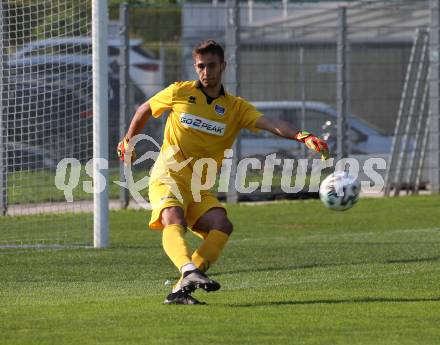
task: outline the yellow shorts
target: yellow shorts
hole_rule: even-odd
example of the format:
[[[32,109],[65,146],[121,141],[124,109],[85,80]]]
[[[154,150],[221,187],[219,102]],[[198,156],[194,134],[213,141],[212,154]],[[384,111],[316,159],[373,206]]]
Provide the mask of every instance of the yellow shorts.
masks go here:
[[[163,226],[160,219],[161,213],[165,208],[175,206],[182,207],[188,227],[196,231],[198,236],[205,237],[206,234],[194,228],[194,226],[201,216],[202,216],[210,209],[219,207],[224,209],[224,207],[212,193],[204,190],[200,191],[201,201],[199,202],[195,201],[191,189],[187,179],[173,177],[175,181],[169,182],[161,180],[156,180],[151,183],[149,187],[149,199],[152,206],[152,212],[149,227],[153,230],[162,230]],[[175,190],[177,186],[178,191]]]

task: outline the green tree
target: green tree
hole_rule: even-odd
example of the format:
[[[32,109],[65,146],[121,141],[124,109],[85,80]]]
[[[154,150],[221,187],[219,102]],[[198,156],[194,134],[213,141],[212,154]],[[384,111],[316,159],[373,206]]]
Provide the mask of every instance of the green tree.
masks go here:
[[[23,1],[9,1],[3,4],[3,17],[6,18],[4,31],[8,33],[9,40],[8,47],[12,52],[17,47],[31,41],[50,37],[75,36],[87,35],[91,29],[90,23],[91,11],[90,1],[73,1],[69,0],[41,1],[21,0]]]

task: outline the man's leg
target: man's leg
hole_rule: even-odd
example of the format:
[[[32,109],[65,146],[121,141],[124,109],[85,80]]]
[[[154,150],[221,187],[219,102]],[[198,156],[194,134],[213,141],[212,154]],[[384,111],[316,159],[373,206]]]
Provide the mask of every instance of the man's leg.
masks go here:
[[[204,213],[196,222],[193,226],[194,231],[198,236],[203,238],[203,241],[197,250],[191,256],[192,261],[200,271],[205,272],[216,262],[227,242],[233,230],[233,226],[227,217],[226,212],[222,207],[213,207]],[[183,278],[183,274],[173,288],[173,292],[177,292],[181,289],[181,285]]]
[[[162,233],[162,243],[165,252],[176,267],[182,272],[195,269],[196,267],[192,262],[189,249],[184,237],[186,230],[186,223],[184,217],[184,212],[182,208],[177,206],[174,206],[163,209],[161,213],[161,222],[164,227]]]
[[[149,227],[153,230],[162,230],[162,243],[165,252],[173,263],[179,270],[186,279],[183,289],[176,290],[169,294],[165,300],[165,304],[201,304],[189,294],[198,287],[211,291],[217,289],[221,286],[207,277],[192,264],[190,251],[184,237],[187,227],[185,219],[187,206],[188,200],[191,200],[191,195],[187,193],[184,185],[178,186],[183,200],[179,200],[172,192],[168,184],[160,180],[157,180],[150,183],[149,196],[153,209],[149,223]]]
[[[200,271],[192,261],[187,244],[184,238],[186,230],[186,224],[182,208],[178,207],[168,207],[163,210],[161,214],[161,222],[164,227],[163,232],[163,247],[166,253],[174,264],[182,274],[182,277],[178,288],[173,289],[172,293],[168,295],[165,301],[166,304],[202,304],[189,294],[196,289],[201,288],[207,291],[214,291],[219,289],[220,285],[216,282],[210,279]]]
[[[216,262],[227,242],[233,230],[233,226],[227,217],[226,212],[223,208],[217,208],[217,207],[209,210],[199,219],[193,227],[198,230],[200,230],[208,234],[197,250],[193,253],[191,258],[193,263],[202,271],[205,272]]]

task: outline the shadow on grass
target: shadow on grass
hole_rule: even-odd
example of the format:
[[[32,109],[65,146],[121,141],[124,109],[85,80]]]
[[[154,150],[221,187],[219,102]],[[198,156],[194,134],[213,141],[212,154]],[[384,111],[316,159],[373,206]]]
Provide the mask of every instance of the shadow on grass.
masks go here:
[[[260,272],[285,271],[318,268],[330,267],[347,266],[352,266],[370,264],[398,264],[427,262],[431,262],[440,260],[440,256],[435,256],[433,257],[418,258],[396,259],[391,259],[383,261],[367,261],[351,262],[329,263],[315,263],[299,265],[289,265],[282,267],[266,267],[247,269],[241,269],[225,271],[217,272],[208,275],[210,276],[214,276],[245,273]]]
[[[397,298],[375,297],[366,297],[362,298],[359,298],[335,300],[329,299],[315,300],[293,301],[278,301],[258,302],[254,303],[234,304],[229,304],[226,306],[233,307],[250,307],[273,306],[298,305],[332,304],[350,304],[373,303],[405,303],[428,302],[440,302],[440,297],[414,298]]]
[[[396,260],[390,259],[392,260],[387,260],[383,263],[406,263],[423,262],[427,262],[438,261],[440,258],[439,256],[435,256],[437,257],[432,257],[416,259],[404,259]]]

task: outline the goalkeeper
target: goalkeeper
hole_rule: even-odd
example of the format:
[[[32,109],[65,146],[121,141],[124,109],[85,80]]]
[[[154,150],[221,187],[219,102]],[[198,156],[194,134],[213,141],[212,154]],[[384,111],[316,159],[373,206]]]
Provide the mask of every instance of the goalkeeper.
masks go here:
[[[228,218],[224,207],[212,193],[204,190],[200,192],[200,200],[196,201],[191,189],[191,180],[194,169],[194,163],[201,158],[211,158],[215,160],[219,170],[226,149],[230,148],[242,127],[254,131],[265,130],[285,138],[302,142],[309,148],[321,154],[323,159],[328,159],[328,148],[326,143],[311,133],[293,128],[292,124],[276,119],[266,118],[253,106],[245,100],[230,94],[222,86],[222,76],[226,67],[223,48],[213,40],[202,41],[193,51],[194,65],[198,77],[197,81],[176,82],[155,95],[137,109],[125,137],[118,145],[118,157],[127,163],[131,162],[134,154],[130,139],[142,131],[148,119],[152,116],[156,118],[166,111],[170,111],[166,124],[163,144],[158,158],[152,170],[149,184],[149,198],[152,205],[152,213],[149,225],[151,229],[161,231],[164,251],[180,272],[181,277],[165,300],[164,304],[202,304],[190,294],[199,288],[209,292],[219,290],[220,284],[207,276],[206,271],[217,261],[233,230],[233,226]],[[191,253],[184,236],[188,229],[203,239],[202,243],[195,251]],[[207,179],[202,173],[201,180]]]

